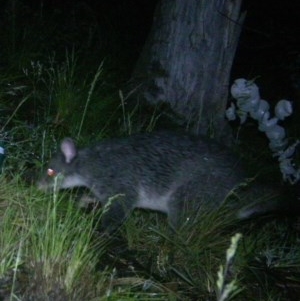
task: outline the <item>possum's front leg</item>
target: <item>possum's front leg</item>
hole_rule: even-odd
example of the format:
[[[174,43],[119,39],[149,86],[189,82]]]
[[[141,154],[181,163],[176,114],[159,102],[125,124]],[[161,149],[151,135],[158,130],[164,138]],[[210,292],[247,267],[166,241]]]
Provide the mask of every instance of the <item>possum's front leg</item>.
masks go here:
[[[110,233],[110,234],[114,232],[121,226],[128,216],[132,211],[134,207],[134,202],[128,198],[123,194],[118,194],[114,196],[109,198],[108,202],[104,205],[103,209],[102,222],[102,227],[105,232]]]

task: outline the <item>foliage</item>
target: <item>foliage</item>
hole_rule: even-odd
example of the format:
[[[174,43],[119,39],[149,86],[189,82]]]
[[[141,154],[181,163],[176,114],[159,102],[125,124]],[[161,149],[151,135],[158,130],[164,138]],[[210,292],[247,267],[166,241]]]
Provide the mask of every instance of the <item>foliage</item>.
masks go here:
[[[28,300],[29,296],[43,296],[44,300],[52,295],[63,300],[82,300],[82,295],[87,300],[93,300],[97,296],[102,300],[199,300],[223,300],[219,297],[222,290],[221,280],[225,284],[237,279],[237,289],[244,288],[232,300],[290,300],[297,292],[295,286],[300,281],[298,237],[287,221],[275,221],[257,225],[257,222],[239,225],[239,230],[244,233],[238,248],[228,249],[226,264],[222,274],[220,269],[230,238],[236,230],[237,225],[231,212],[223,208],[216,212],[207,213],[207,209],[202,208],[196,216],[189,217],[176,235],[170,233],[163,215],[140,211],[136,211],[121,230],[121,240],[116,237],[116,241],[100,235],[97,230],[97,222],[101,217],[96,210],[85,214],[74,206],[74,194],[42,194],[26,184],[16,175],[11,181],[1,176],[1,193],[0,258],[1,262],[0,279],[1,292],[7,294],[14,300]],[[286,285],[286,289],[282,290],[282,285]]]
[[[51,294],[60,298],[73,295],[77,297],[71,300],[78,300],[89,295],[97,273],[95,268],[103,253],[105,240],[101,239],[95,240],[94,235],[97,220],[96,216],[83,216],[66,197],[58,197],[57,193],[52,196],[43,196],[33,189],[26,187],[17,176],[12,181],[8,181],[2,176],[1,181],[1,223],[0,227],[1,235],[0,247],[1,267],[0,279],[4,282],[11,281],[11,286],[6,293],[10,295],[11,300],[31,298],[35,295],[42,299]],[[101,277],[97,280],[101,281]]]

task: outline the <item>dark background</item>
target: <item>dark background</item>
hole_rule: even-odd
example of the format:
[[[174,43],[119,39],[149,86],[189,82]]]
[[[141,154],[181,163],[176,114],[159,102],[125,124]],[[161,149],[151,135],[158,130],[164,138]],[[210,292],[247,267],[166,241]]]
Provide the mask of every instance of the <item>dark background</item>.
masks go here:
[[[11,31],[14,23],[16,33],[14,38],[16,42],[15,48],[21,48],[19,40],[28,40],[32,43],[43,45],[42,51],[46,56],[53,50],[64,55],[66,47],[73,47],[80,52],[85,53],[86,66],[97,65],[101,60],[106,59],[105,69],[119,75],[116,84],[121,85],[128,80],[143,46],[151,27],[155,7],[158,1],[140,0],[108,0],[62,1],[58,0],[32,1],[17,1],[6,0],[0,6],[2,12],[0,21],[2,34]],[[232,70],[232,80],[239,77],[256,78],[263,97],[270,101],[277,101],[282,98],[294,99],[297,111],[297,102],[300,92],[300,1],[274,1],[244,0],[242,9],[247,11],[247,15],[236,54]],[[1,39],[0,62],[0,68],[7,67],[10,63],[5,53],[10,36]],[[30,34],[25,30],[28,26],[32,26]],[[20,29],[24,29],[22,33]]]

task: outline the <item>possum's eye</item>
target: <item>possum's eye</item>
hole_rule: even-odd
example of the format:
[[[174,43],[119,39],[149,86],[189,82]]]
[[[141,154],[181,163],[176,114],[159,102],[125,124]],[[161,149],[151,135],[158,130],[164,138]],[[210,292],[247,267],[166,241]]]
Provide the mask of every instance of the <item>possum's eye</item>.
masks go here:
[[[47,170],[47,172],[48,176],[53,177],[57,175],[57,172],[54,170],[50,168]]]

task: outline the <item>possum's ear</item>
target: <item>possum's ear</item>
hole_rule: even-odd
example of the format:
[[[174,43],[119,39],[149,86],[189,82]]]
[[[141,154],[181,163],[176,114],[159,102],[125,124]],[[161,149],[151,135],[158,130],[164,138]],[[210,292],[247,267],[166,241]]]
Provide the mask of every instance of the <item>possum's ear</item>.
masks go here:
[[[70,138],[65,138],[61,143],[61,150],[65,158],[66,163],[71,163],[71,162],[77,155],[77,150],[74,141]]]

